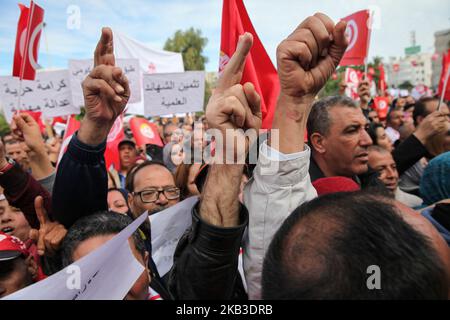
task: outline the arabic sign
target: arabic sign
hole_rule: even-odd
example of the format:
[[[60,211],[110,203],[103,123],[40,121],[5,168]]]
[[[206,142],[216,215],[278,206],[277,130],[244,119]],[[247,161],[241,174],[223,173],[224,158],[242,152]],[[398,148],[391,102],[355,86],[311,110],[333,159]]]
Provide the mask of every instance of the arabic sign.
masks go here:
[[[126,228],[116,235],[110,240],[94,251],[83,257],[59,272],[45,279],[12,294],[4,298],[4,300],[116,300],[123,299],[129,290],[144,270],[144,267],[136,260],[131,251],[128,239],[147,218],[147,213],[144,213]],[[73,279],[77,274],[80,277],[78,285]]]
[[[78,107],[84,106],[84,99],[81,84],[93,69],[93,59],[88,59],[86,60],[69,60],[69,71],[70,85],[72,93],[72,100],[74,105]],[[129,81],[131,95],[130,98],[129,103],[135,103],[141,101],[141,91],[139,61],[136,59],[116,59],[117,66],[121,68]]]
[[[192,112],[203,110],[205,83],[205,73],[202,71],[190,71],[182,73],[156,74],[144,74],[143,78],[144,96],[144,107],[146,116],[158,116],[170,114]]]
[[[23,80],[21,86],[19,78],[8,76],[0,77],[0,102],[3,107],[7,121],[10,122],[13,114],[17,111],[22,110],[37,112],[42,112],[43,117],[48,118],[79,113],[79,109],[72,106],[71,96],[69,82],[69,75],[67,70],[59,70],[57,71],[47,71],[37,73],[35,81]],[[18,106],[19,102],[19,93],[20,95],[20,107]]]

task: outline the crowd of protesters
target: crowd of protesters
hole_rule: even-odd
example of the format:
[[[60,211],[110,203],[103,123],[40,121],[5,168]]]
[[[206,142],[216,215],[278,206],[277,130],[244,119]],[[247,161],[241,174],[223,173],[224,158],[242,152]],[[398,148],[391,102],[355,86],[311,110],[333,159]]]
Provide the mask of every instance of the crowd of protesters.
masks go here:
[[[222,146],[209,137],[209,128],[226,136],[227,130],[260,130],[261,124],[260,98],[252,83],[240,84],[246,57],[254,39],[247,33],[241,36],[236,51],[223,72],[202,117],[187,116],[182,119],[151,119],[158,127],[164,147],[138,146],[125,123],[126,138],[118,145],[120,168],[106,168],[104,155],[107,136],[115,120],[123,111],[130,95],[128,82],[120,68],[115,67],[111,30],[105,27],[94,54],[95,67],[82,84],[86,111],[79,130],[72,138],[66,150],[61,150],[62,137],[48,130],[43,134],[35,120],[27,113],[15,114],[10,133],[3,136],[0,148],[0,297],[4,297],[51,275],[100,247],[146,211],[152,216],[194,195],[200,196],[192,211],[192,225],[178,242],[171,271],[161,277],[152,258],[151,225],[147,220],[130,239],[131,251],[145,270],[127,294],[125,299],[150,299],[156,296],[166,299],[447,299],[450,295],[450,118],[449,107],[434,96],[415,99],[410,96],[392,99],[386,119],[380,118],[374,108],[368,81],[360,81],[357,102],[343,95],[316,98],[333,73],[346,49],[345,22],[334,23],[326,15],[318,13],[306,19],[277,48],[278,75],[281,89],[271,130],[254,145],[244,137],[244,148],[230,147],[226,138]],[[222,163],[196,158],[195,154],[220,154],[228,159],[247,158],[252,151],[258,153],[257,163]],[[374,264],[382,271],[382,287],[375,291],[367,287],[368,267]],[[242,251],[244,274],[238,272],[238,257]]]

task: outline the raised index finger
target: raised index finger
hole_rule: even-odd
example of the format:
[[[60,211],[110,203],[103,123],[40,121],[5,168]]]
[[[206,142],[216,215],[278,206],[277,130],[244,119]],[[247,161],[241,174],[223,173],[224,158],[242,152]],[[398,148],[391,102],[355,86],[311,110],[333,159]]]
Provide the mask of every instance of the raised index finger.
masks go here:
[[[40,227],[43,227],[49,220],[47,213],[44,207],[43,198],[42,196],[37,196],[35,199],[35,209],[37,217],[40,223]]]
[[[222,92],[236,84],[240,83],[247,56],[252,46],[253,42],[253,35],[247,32],[239,37],[239,39],[236,50],[232,57],[226,66],[220,78],[219,77],[218,85],[216,89]]]
[[[101,64],[110,65],[115,65],[115,61],[113,45],[113,37],[112,30],[105,26],[102,30],[102,34],[94,53],[94,67],[95,67]]]

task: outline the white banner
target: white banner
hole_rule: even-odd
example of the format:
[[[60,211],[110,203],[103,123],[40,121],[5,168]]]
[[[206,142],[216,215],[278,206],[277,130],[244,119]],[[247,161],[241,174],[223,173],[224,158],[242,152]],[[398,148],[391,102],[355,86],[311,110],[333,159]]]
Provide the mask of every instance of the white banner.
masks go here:
[[[205,83],[205,72],[201,71],[188,71],[183,73],[159,74],[144,74],[143,82],[145,114],[147,116],[158,116],[170,114],[192,112],[203,110]]]
[[[144,213],[131,224],[110,240],[99,248],[87,255],[55,274],[43,280],[14,293],[2,299],[5,300],[122,300],[145,269],[135,258],[130,248],[128,240],[137,229],[148,217],[147,213]],[[75,277],[79,277],[78,281]]]
[[[84,98],[81,84],[88,75],[93,69],[93,59],[88,59],[86,60],[69,60],[69,70],[70,86],[72,94],[72,100],[74,105],[78,107],[84,106]],[[130,98],[129,103],[135,103],[140,102],[142,98],[141,91],[141,76],[139,62],[137,59],[116,59],[116,65],[121,68],[127,77],[129,82],[131,95]]]
[[[8,76],[0,77],[0,103],[3,107],[4,112],[8,123],[12,120],[12,116],[16,111],[23,110],[38,112],[42,112],[43,117],[48,118],[79,113],[79,108],[75,108],[72,103],[69,81],[69,74],[68,70],[60,70],[56,71],[48,71],[38,72],[34,81],[22,80],[21,86],[19,78]],[[18,106],[19,102],[19,93],[20,95],[20,107]]]
[[[151,227],[152,257],[162,278],[171,268],[173,264],[173,257],[180,238],[184,233],[192,224],[192,217],[191,212],[193,207],[198,201],[198,197],[191,197],[173,206],[149,217]]]

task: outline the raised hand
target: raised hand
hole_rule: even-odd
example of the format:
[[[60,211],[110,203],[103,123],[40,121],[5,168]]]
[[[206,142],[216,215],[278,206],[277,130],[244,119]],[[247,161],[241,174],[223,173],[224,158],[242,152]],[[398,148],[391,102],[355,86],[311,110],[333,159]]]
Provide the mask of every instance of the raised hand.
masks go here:
[[[53,222],[49,219],[43,203],[43,198],[39,195],[35,200],[35,209],[40,225],[39,230],[33,229],[30,230],[30,237],[37,245],[37,251],[40,256],[42,256],[45,254],[49,256],[53,256],[60,247],[63,240],[67,233],[65,227],[57,222]]]
[[[21,114],[14,115],[11,124],[11,130],[15,139],[25,142],[30,151],[35,152],[45,152],[45,146],[38,123],[28,114],[24,113],[19,113]]]
[[[253,43],[253,38],[250,33],[246,33],[240,37],[238,44],[235,52],[225,68],[220,78],[216,89],[211,97],[206,110],[206,116],[209,127],[222,130],[229,129],[248,129],[250,128],[257,129],[261,128],[262,116],[260,109],[260,98],[252,83],[246,83],[242,86],[240,83],[246,59]]]
[[[253,38],[250,33],[246,33],[240,37],[238,44],[235,52],[225,68],[220,78],[216,89],[210,99],[206,109],[206,116],[209,128],[220,130],[224,138],[226,137],[226,130],[245,129],[243,130],[251,129],[258,130],[261,128],[262,118],[260,107],[260,97],[251,83],[240,84],[246,59],[253,43]],[[225,138],[223,144],[227,144]]]
[[[300,24],[288,38],[281,42],[277,49],[277,56],[278,72],[281,88],[281,94],[291,97],[298,98],[308,97],[313,98],[325,84],[328,79],[336,69],[347,47],[347,40],[345,36],[346,22],[342,20],[335,26],[332,20],[324,14],[317,13],[313,16],[309,17]]]
[[[336,26],[329,17],[321,13],[317,13],[313,16],[309,17],[298,26],[291,35],[279,44],[277,51],[278,72],[280,83],[280,92],[272,128],[279,130],[279,134],[275,135],[273,130],[268,143],[274,148],[284,153],[292,153],[304,151],[304,136],[308,116],[315,97],[335,70],[344,54],[347,47],[347,40],[345,36],[346,22],[341,20]]]
[[[97,45],[94,55],[94,68],[83,82],[82,85],[85,102],[86,114],[79,132],[79,137],[82,142],[89,144],[99,144],[105,140],[115,120],[123,111],[128,102],[130,95],[130,90],[128,81],[121,69],[115,66],[115,59],[113,49],[113,36],[110,28],[103,28],[101,37]]]

